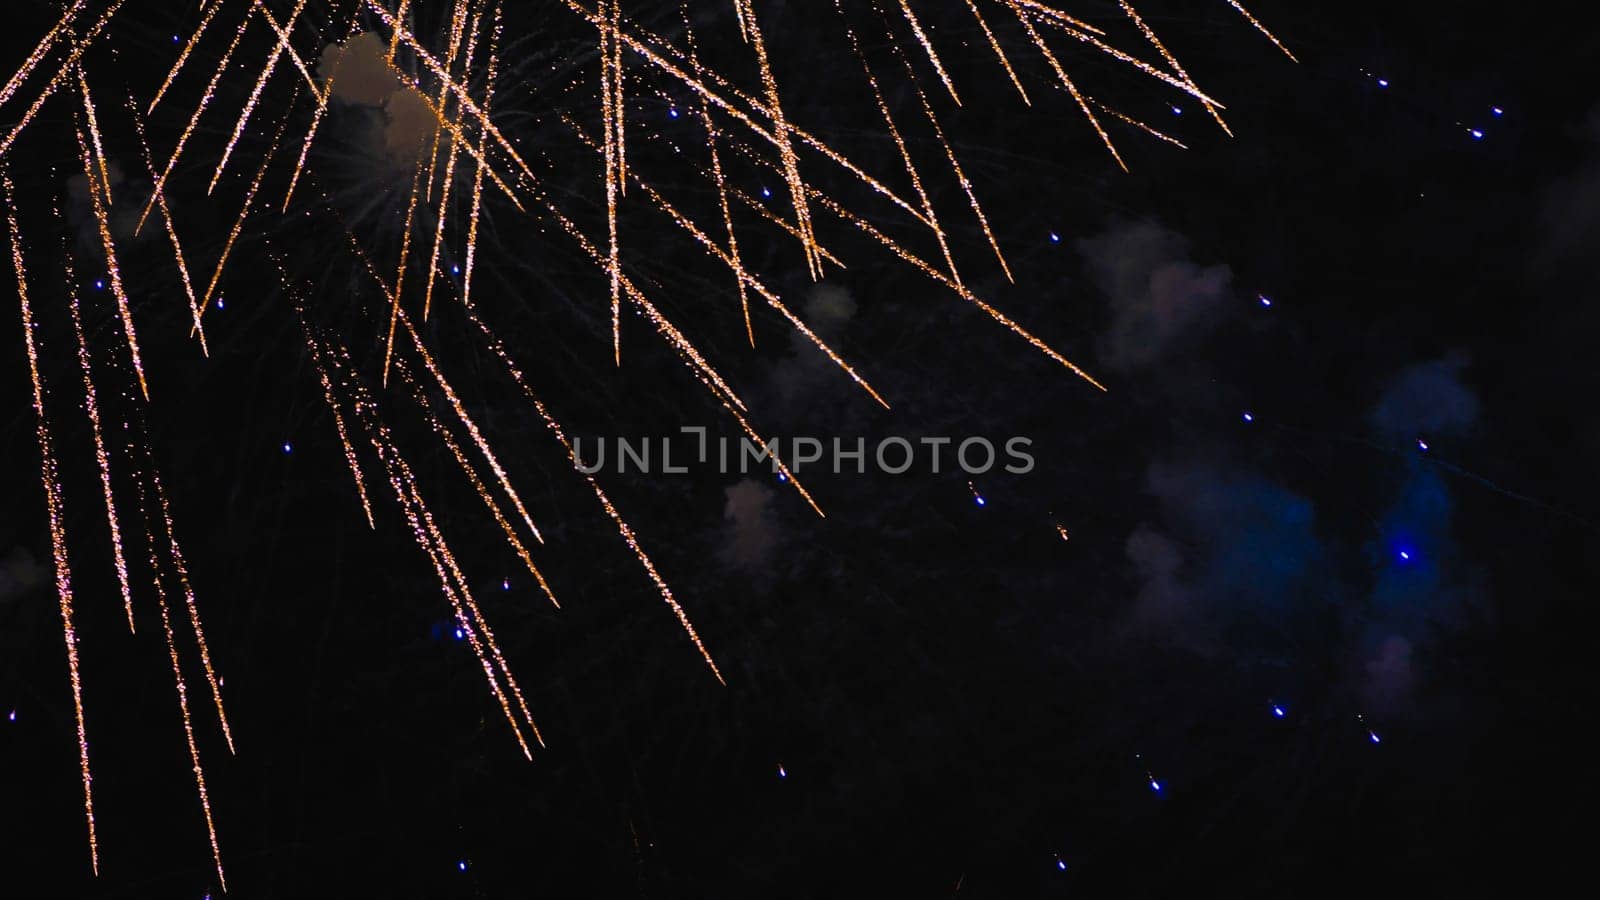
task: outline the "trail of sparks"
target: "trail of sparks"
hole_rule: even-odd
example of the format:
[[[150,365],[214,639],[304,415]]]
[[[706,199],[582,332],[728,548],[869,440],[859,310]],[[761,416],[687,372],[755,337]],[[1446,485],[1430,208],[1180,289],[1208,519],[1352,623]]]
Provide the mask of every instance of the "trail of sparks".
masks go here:
[[[616,526],[624,541],[636,557],[665,602],[673,612],[688,636],[718,681],[726,686],[726,681],[683,608],[641,545],[636,535],[593,476],[581,471],[582,465],[574,446],[568,439],[563,430],[528,383],[501,343],[484,323],[469,310],[467,316],[479,330],[492,352],[502,361],[513,379],[532,403],[543,421],[565,451],[569,459],[588,483],[600,504]]]
[[[421,171],[420,160],[414,168],[403,232],[394,289],[391,295],[391,310],[382,376],[382,383],[386,386],[393,354],[394,336],[399,315],[408,255],[412,236],[412,229],[417,202],[417,197]]]
[[[728,241],[728,252],[733,269],[748,340],[751,347],[756,345],[750,313],[743,265],[728,201],[728,189],[718,146],[718,131],[712,117],[710,105],[703,97],[697,97],[711,159],[713,179],[717,187],[719,202]],[[699,61],[695,35],[685,3],[679,6],[689,46],[689,62],[698,76],[703,71]],[[743,30],[743,13],[740,5],[739,10],[741,30]]]
[[[899,4],[905,17],[918,41],[923,47],[930,61],[953,100],[957,105],[961,105],[961,101],[952,81],[946,72],[938,54],[931,41],[926,34],[907,0],[899,0]]]
[[[75,129],[80,150],[80,158],[85,176],[89,183],[89,194],[107,264],[110,285],[117,303],[127,344],[142,395],[147,402],[149,394],[128,299],[122,281],[106,206],[110,198],[102,198],[100,192],[95,187],[95,167],[91,159],[89,147],[81,129]]]
[[[203,298],[200,308],[201,316],[209,308],[232,250],[247,218],[266,172],[278,148],[290,117],[285,117],[280,123],[247,191],[240,211],[231,229]],[[297,83],[290,99],[290,106],[298,96],[299,88]],[[160,190],[159,184],[155,190]]]
[[[0,157],[5,157],[20,134],[28,127],[51,96],[65,84],[70,76],[75,74],[82,55],[91,45],[122,5],[123,0],[115,0],[80,40],[74,43],[65,61],[44,87],[39,95],[7,134],[4,140],[0,140]]]
[[[1298,60],[1277,37],[1236,0],[1228,0],[1229,4],[1242,15],[1254,27],[1265,36],[1282,52],[1292,61],[1298,62]]]
[[[210,4],[204,11],[201,18],[160,87],[146,109],[147,114],[153,112],[201,39],[217,12],[224,4],[219,2]]]
[[[966,0],[968,6],[997,57],[1025,104],[1031,106],[1031,102],[1007,55],[976,4],[975,0]]]
[[[1154,31],[1143,19],[1128,0],[1119,0],[1121,7],[1150,43],[1155,47],[1175,73],[1191,86],[1196,84],[1178,60],[1167,48]],[[1222,117],[1218,107],[1209,102],[1203,101],[1203,105],[1225,133],[1232,136],[1232,132]]]
[[[1010,5],[1029,36],[1085,115],[1118,165],[1126,172],[1127,167],[1113,143],[1086,100],[1057,58],[1034,26],[1026,10],[1038,4],[1025,4],[1022,0],[1006,0]]]
[[[200,803],[203,811],[216,872],[222,889],[226,892],[226,879],[221,857],[219,843],[202,765],[195,737],[193,722],[188,700],[188,686],[183,674],[176,645],[167,596],[161,575],[161,565],[154,540],[147,523],[145,532],[154,589],[172,669],[185,735]],[[139,493],[144,496],[144,489],[141,484]]]
[[[317,106],[310,124],[304,137],[300,154],[290,176],[290,181],[280,210],[286,212],[293,196],[301,173],[305,168],[311,145],[320,128],[332,97],[337,66],[333,68],[319,91],[313,84],[313,92],[317,99]],[[346,37],[353,33],[358,21],[359,8],[346,29]]]
[[[152,193],[135,227],[134,234],[138,235],[156,202],[156,197],[161,196],[166,183],[194,132],[201,117],[214,97],[217,85],[228,69],[233,55],[246,32],[250,19],[248,13],[237,27],[229,45],[218,61],[215,69],[185,127],[181,133],[163,172],[156,180]]]
[[[5,105],[44,58],[48,55],[62,31],[69,29],[72,21],[83,8],[88,0],[77,0],[63,12],[61,18],[45,35],[28,55],[19,68],[0,89],[0,107]]]
[[[81,321],[80,304],[70,253],[64,252],[66,289],[85,392],[84,408],[90,422],[108,524],[112,541],[113,557],[130,633],[135,631],[131,590],[112,484],[109,455],[106,448],[102,430],[88,347]]]
[[[375,522],[359,459],[351,440],[320,347],[312,337],[309,326],[305,319],[303,306],[293,289],[289,286],[280,262],[280,274],[294,304],[297,317],[321,385],[324,397],[334,419],[337,434],[354,481],[362,509],[370,528],[375,528]]]
[[[752,6],[747,8],[750,40],[756,52],[770,115],[778,134],[778,148],[783,168],[783,174],[789,189],[805,251],[807,266],[814,280],[821,278],[821,266],[805,190],[806,185],[799,173],[797,156],[790,136],[791,130],[781,108],[777,84],[772,72],[762,33]]]
[[[194,332],[198,337],[203,355],[209,357],[209,351],[202,323],[201,307],[195,295],[189,271],[173,220],[164,195],[157,193],[156,198],[172,248],[174,257],[191,311]],[[130,94],[128,108],[135,125],[147,171],[153,182],[156,177],[153,160],[145,133],[143,117],[139,113]]]
[[[269,55],[237,120],[233,132],[224,146],[220,159],[207,189],[208,196],[215,189],[237,144],[244,132],[269,79],[275,70],[284,50],[288,48],[287,33],[282,29],[277,29],[276,22],[271,20],[270,13],[257,0],[253,8],[259,9],[268,19],[271,26],[278,31],[280,39]],[[288,28],[292,29],[307,1],[299,0],[288,18]],[[317,93],[317,86],[307,73],[313,94]]]
[[[71,683],[92,871],[98,875],[98,851],[93,804],[92,780],[83,706],[77,635],[73,618],[73,595],[67,554],[63,498],[58,478],[55,453],[44,405],[44,389],[34,337],[35,325],[29,300],[21,237],[16,215],[13,184],[8,172],[0,168],[0,184],[5,192],[8,229],[32,387],[41,459],[41,480],[45,496],[55,570],[55,579]]]
[[[480,127],[472,187],[472,193],[462,293],[463,306],[469,309],[479,227],[483,178],[485,166],[484,157],[488,132]],[[486,112],[492,104],[497,74],[497,49],[501,30],[500,15],[500,6],[496,4],[490,42],[484,104]]]
[[[236,752],[221,693],[221,686],[213,667],[197,603],[184,558],[175,531],[166,491],[153,461],[147,459],[147,475],[161,513],[161,522],[171,564],[183,594],[191,627],[194,633],[199,654],[218,717],[220,727],[231,754]]]
[[[444,239],[444,230],[458,157],[460,142],[452,141],[450,145],[436,217],[434,241],[428,268],[428,278],[425,290],[423,320],[427,320],[431,310],[431,300],[437,276],[438,263]],[[466,0],[458,0],[456,18],[452,24],[452,36],[450,56],[453,61],[463,26],[459,21],[465,14]],[[470,71],[476,44],[479,20],[475,16],[464,55],[463,70]],[[434,147],[429,156],[430,163],[427,196],[431,197],[439,134],[442,128],[434,131]],[[441,86],[439,103],[442,111],[447,101],[447,91]]]

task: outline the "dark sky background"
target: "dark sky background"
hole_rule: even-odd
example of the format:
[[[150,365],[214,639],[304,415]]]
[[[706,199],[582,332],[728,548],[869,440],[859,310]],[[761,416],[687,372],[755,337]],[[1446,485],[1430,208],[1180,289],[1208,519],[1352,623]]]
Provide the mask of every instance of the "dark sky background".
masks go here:
[[[169,193],[198,277],[206,278],[278,122],[287,136],[225,274],[200,356],[162,230],[117,233],[153,400],[133,402],[73,139],[74,104],[55,98],[10,153],[66,502],[95,784],[102,874],[91,878],[21,326],[12,289],[0,347],[0,714],[0,877],[72,898],[218,895],[148,575],[135,592],[136,635],[122,617],[61,277],[63,240],[76,264],[106,420],[145,429],[167,485],[239,748],[230,758],[192,667],[191,694],[231,896],[1046,897],[1442,892],[1555,882],[1584,862],[1596,573],[1595,254],[1600,242],[1600,101],[1590,85],[1597,23],[1541,10],[1429,2],[1251,5],[1300,59],[1292,63],[1220,1],[1139,5],[1192,75],[1228,107],[1229,140],[1191,99],[1058,43],[1094,95],[1189,142],[1183,151],[1111,124],[1131,172],[1120,171],[1020,31],[996,26],[1035,102],[1023,106],[961,4],[917,4],[963,97],[956,109],[897,19],[905,49],[988,213],[1017,281],[1001,276],[868,4],[847,4],[972,287],[1106,383],[1104,394],[1035,352],[967,303],[834,221],[821,234],[850,267],[813,286],[796,245],[749,215],[739,238],[749,264],[889,398],[883,411],[765,309],[750,350],[730,278],[634,191],[623,204],[627,269],[745,396],[763,433],[822,437],[1029,436],[1038,465],[1028,474],[809,475],[825,520],[770,474],[600,475],[695,622],[728,681],[717,684],[588,491],[442,285],[423,335],[516,481],[547,541],[534,552],[563,606],[550,607],[398,382],[377,390],[387,306],[343,241],[348,226],[392,277],[411,170],[374,161],[393,128],[375,108],[335,102],[290,213],[275,212],[312,109],[282,68],[214,197],[205,186],[259,65],[229,70]],[[486,210],[473,301],[565,425],[583,437],[738,432],[640,318],[624,318],[622,368],[612,367],[606,278],[556,228],[493,197]],[[351,348],[501,639],[548,745],[524,761],[369,449],[362,449],[377,527],[368,529],[276,258],[299,285],[312,329]],[[597,132],[593,38],[552,2],[508,8],[495,116],[589,235],[606,233],[599,163],[559,116]],[[788,114],[896,186],[907,181],[830,5],[757,0]],[[131,3],[84,62],[100,103],[120,228],[151,192],[124,95],[148,101],[198,17],[190,4]],[[716,198],[672,150],[704,152],[691,98],[630,61],[630,157],[700,222],[717,222]],[[149,124],[158,159],[168,154],[226,41],[213,36]],[[746,88],[758,84],[726,3],[695,5],[707,58]],[[932,260],[938,249],[900,214],[807,159],[806,172]],[[53,4],[30,1],[6,40],[7,76],[53,19]],[[342,33],[350,13],[312,2],[298,44],[306,54]],[[730,178],[789,214],[782,180],[730,155]],[[1111,2],[1069,6],[1141,50]],[[624,10],[678,36],[675,3]],[[0,112],[7,131],[43,83],[37,75]],[[416,30],[437,37],[442,4],[421,2]],[[271,48],[258,24],[238,53],[258,62]],[[138,528],[131,479],[117,496]]]

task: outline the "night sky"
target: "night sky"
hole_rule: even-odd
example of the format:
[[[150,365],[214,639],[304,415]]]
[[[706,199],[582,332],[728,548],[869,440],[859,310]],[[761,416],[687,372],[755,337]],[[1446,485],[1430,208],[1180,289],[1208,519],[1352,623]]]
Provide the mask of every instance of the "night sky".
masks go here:
[[[445,116],[526,209],[486,180],[465,307],[473,156],[448,178],[432,111],[441,80],[404,44],[387,67],[389,3],[264,1],[296,50],[254,91],[278,40],[249,2],[125,2],[90,41],[78,42],[114,3],[86,0],[30,72],[24,62],[70,4],[23,0],[4,26],[0,133],[27,299],[6,267],[0,347],[0,897],[222,897],[149,562],[154,540],[229,897],[1045,897],[1405,895],[1558,885],[1587,861],[1596,612],[1600,208],[1599,21],[1491,4],[1248,4],[1294,61],[1225,1],[1149,0],[1136,8],[1228,121],[1229,138],[1197,99],[1037,23],[1084,93],[1188,145],[1181,150],[1101,111],[1124,173],[1004,0],[977,3],[1032,103],[1024,103],[965,2],[910,2],[959,105],[896,0],[781,0],[621,3],[622,29],[696,51],[745,111],[767,95],[734,10],[753,7],[786,118],[906,198],[926,192],[965,285],[1105,385],[1082,379],[816,201],[818,241],[845,263],[814,282],[801,244],[755,210],[797,221],[780,154],[731,114],[714,112],[743,265],[885,397],[885,410],[750,289],[752,349],[733,276],[635,184],[618,202],[620,269],[717,369],[763,437],[1030,439],[1033,470],[972,475],[921,456],[907,473],[798,471],[825,518],[773,471],[595,474],[715,660],[721,683],[501,358],[501,347],[570,439],[656,441],[692,426],[737,443],[739,426],[624,295],[614,363],[600,31],[555,0],[463,6],[480,24],[474,62],[451,69],[529,166],[537,187],[452,96]],[[627,166],[721,245],[727,242],[699,98],[680,81],[628,50],[621,54]],[[497,640],[541,735],[527,759],[389,479],[398,453]],[[804,146],[805,182],[943,272],[949,266],[929,227]],[[98,875],[93,873],[44,472],[57,473],[93,786]],[[72,316],[77,298],[131,591],[133,634],[124,608]],[[158,471],[235,743],[223,738],[155,496]],[[1055,1],[1122,50],[1163,62],[1114,0]],[[405,26],[431,54],[447,55],[453,2],[415,0]],[[1007,280],[918,97],[922,92],[970,183],[1014,279]],[[52,464],[43,466],[22,309],[31,314]],[[862,69],[864,58],[921,177],[914,185]],[[159,177],[215,74],[210,103],[164,182]],[[452,441],[500,504],[503,528],[462,471]],[[135,325],[148,402],[131,363],[120,298]],[[158,106],[149,105],[203,21],[209,24]],[[391,288],[403,270],[402,319],[390,354]],[[428,266],[446,182],[451,189],[435,274]],[[506,538],[519,533],[559,610]],[[194,335],[189,290],[204,304],[205,353]],[[177,267],[157,182],[191,281]],[[75,65],[97,108],[92,137]]]

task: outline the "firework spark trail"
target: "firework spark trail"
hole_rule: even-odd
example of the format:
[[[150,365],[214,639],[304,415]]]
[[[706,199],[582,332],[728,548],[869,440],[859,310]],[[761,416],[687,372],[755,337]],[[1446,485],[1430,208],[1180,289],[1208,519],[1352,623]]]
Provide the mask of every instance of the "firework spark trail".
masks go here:
[[[237,120],[233,132],[224,146],[219,162],[207,189],[208,196],[213,192],[259,101],[260,97],[276,67],[284,49],[288,47],[288,39],[285,30],[277,29],[276,22],[270,20],[270,13],[256,0],[253,9],[260,9],[269,19],[270,24],[279,33],[280,39],[269,55]],[[288,20],[288,27],[292,30],[307,0],[298,0]],[[307,74],[313,95],[317,93],[317,84]]]
[[[207,341],[201,322],[201,307],[196,297],[188,268],[174,223],[164,195],[157,193],[156,198],[172,248],[174,257],[192,314],[193,332],[198,336],[203,356],[209,356]],[[130,93],[128,100],[128,110],[135,125],[147,171],[153,182],[156,177],[152,157],[145,132],[144,117],[137,108]]]
[[[400,318],[424,366],[432,376],[472,439],[525,524],[536,539],[543,543],[543,536],[533,522],[522,501],[489,444],[468,412],[464,404],[444,376],[442,371],[426,348],[409,318],[401,313]]]
[[[106,259],[109,278],[121,319],[127,344],[142,395],[147,402],[149,396],[130,307],[122,281],[110,227],[108,210],[105,205],[109,198],[103,201],[100,193],[95,186],[95,166],[91,158],[89,146],[81,129],[75,129],[80,151],[80,159],[89,189],[89,195]]]
[[[914,189],[921,203],[925,216],[948,265],[950,275],[957,283],[961,282],[958,268],[943,229],[940,225],[931,200],[925,189],[919,172],[911,156],[904,139],[894,120],[887,103],[884,99],[877,80],[853,30],[847,23],[844,28],[871,90],[881,116],[897,148]],[[835,8],[843,19],[844,12],[839,0],[835,0]],[[893,34],[888,34],[886,29],[886,35],[893,43]]]
[[[255,1],[267,24],[278,36],[277,50],[288,55],[300,73],[305,83],[314,96],[319,92],[316,80],[304,60],[293,47],[288,31],[294,26],[294,19],[299,13],[298,7],[286,25],[280,25],[266,4],[260,0]]]
[[[209,307],[225,267],[271,162],[277,151],[290,117],[286,116],[279,124],[246,193],[245,199],[231,229],[200,305],[200,312],[202,316]],[[300,85],[296,84],[289,101],[290,107],[298,97]],[[156,191],[161,191],[158,184]]]
[[[1180,148],[1187,150],[1188,146],[1175,138],[1141,121],[1123,113],[1098,101],[1094,101],[1095,108],[1125,123],[1141,130],[1152,137]]]
[[[743,317],[750,347],[756,346],[750,312],[744,270],[728,200],[728,187],[721,163],[721,157],[718,147],[718,131],[713,120],[710,105],[703,97],[697,97],[712,165],[712,176],[717,188],[720,207],[727,236],[728,254],[731,259]],[[698,76],[703,70],[699,60],[696,40],[689,16],[686,2],[679,7],[688,43],[690,64]],[[739,7],[740,23],[743,29],[742,7]]]
[[[1196,83],[1173,54],[1167,48],[1154,31],[1144,20],[1128,0],[1119,0],[1121,7],[1140,30],[1147,40],[1154,46],[1174,72],[1187,83],[1198,90]],[[1221,115],[1219,108],[1209,102],[1203,102],[1204,107],[1226,134],[1232,137],[1232,132]]]
[[[409,369],[403,358],[395,360],[396,370],[418,404],[431,428],[449,450],[481,499],[505,534],[509,545],[522,561],[554,606],[559,609],[560,604],[544,576],[535,563],[513,526],[457,441],[446,426],[433,411],[432,406],[418,381],[411,376]]]
[[[623,180],[619,163],[620,146],[619,109],[621,96],[613,76],[613,65],[616,58],[611,45],[617,41],[617,18],[613,10],[616,0],[600,0],[601,17],[599,54],[602,66],[602,105],[604,136],[604,177],[609,241],[606,267],[610,283],[611,319],[615,364],[620,366],[620,330],[621,274],[617,220],[619,182]]]
[[[34,119],[42,107],[54,93],[62,88],[76,71],[81,56],[91,45],[122,5],[123,0],[115,0],[90,28],[84,36],[76,41],[62,65],[46,84],[39,95],[7,134],[4,140],[0,140],[0,158],[5,157],[20,134]]]
[[[176,536],[168,498],[153,459],[148,458],[148,448],[146,448],[146,472],[161,513],[162,534],[166,542],[172,567],[183,593],[190,624],[195,636],[196,644],[218,717],[220,727],[231,754],[236,752],[221,693],[221,686],[213,667],[201,618],[183,554]]]
[[[1106,55],[1132,66],[1146,75],[1177,89],[1191,96],[1208,107],[1225,108],[1221,103],[1200,90],[1196,84],[1186,74],[1183,78],[1176,77],[1151,64],[1111,46],[1092,34],[1086,33],[1075,27],[1060,24],[1052,21],[1062,33],[1096,48]]]
[[[1028,34],[1081,109],[1119,166],[1126,172],[1127,167],[1108,135],[1086,100],[1034,26],[1027,12],[1028,7],[1018,0],[1005,0],[1009,5]]]
[[[141,232],[145,222],[156,202],[155,198],[162,195],[167,179],[171,176],[182,153],[195,130],[199,120],[214,97],[217,85],[228,69],[233,55],[242,40],[250,21],[249,12],[239,24],[228,47],[217,62],[216,67],[175,146],[165,168],[153,187],[152,196],[147,202],[134,230],[136,236]]]
[[[81,321],[80,306],[76,278],[70,255],[63,247],[66,289],[85,392],[84,408],[90,422],[96,458],[112,543],[114,563],[123,600],[130,633],[135,631],[131,592],[120,527],[112,486],[110,458],[106,448],[101,424],[88,347]]]
[[[109,169],[101,138],[96,110],[82,66],[77,67],[76,74],[92,147],[105,203],[108,209],[115,205],[112,196]],[[92,180],[88,186],[92,191],[94,187]]]
[[[198,794],[206,824],[215,867],[221,887],[226,892],[226,880],[220,853],[220,848],[202,765],[195,737],[193,722],[188,700],[188,686],[180,664],[167,596],[161,575],[161,565],[153,536],[148,526],[150,516],[146,515],[145,537],[154,588],[174,678],[187,746],[190,756]],[[140,484],[141,505],[148,507],[144,485]]]
[[[975,215],[1008,281],[1016,283],[975,192],[974,187],[964,172],[956,155],[929,100],[912,72],[909,62],[896,46],[895,51],[902,61],[920,102],[925,115],[945,153],[952,170],[968,199],[970,207]],[[953,276],[955,271],[952,261],[951,268]]]
[[[1007,55],[976,4],[975,0],[966,0],[968,6],[1004,69],[1026,105],[1031,106],[1031,102]]]
[[[703,68],[698,78],[683,67],[689,65],[678,50],[662,38],[640,29],[657,46],[652,46],[622,31],[618,35],[627,47],[683,84],[698,96],[720,109],[780,151],[787,137],[791,135],[847,171],[873,190],[925,225],[929,224],[921,211],[848,158],[805,130],[785,120],[779,135],[764,127],[706,83],[710,81],[766,118],[773,118],[773,112],[757,98],[743,92],[712,70]],[[568,7],[594,24],[598,18],[574,0],[567,0]],[[803,244],[808,233],[813,246],[816,246],[814,233],[802,226],[798,230]],[[659,53],[657,48],[678,57],[681,65]]]
[[[469,0],[457,0],[452,15],[445,64],[447,71],[455,65],[463,37],[468,34],[467,19]],[[429,155],[429,166],[425,196],[432,203],[440,138],[440,130],[434,130]],[[481,17],[481,11],[472,18],[469,41],[462,70],[463,76],[471,70],[472,47],[476,40]],[[440,85],[437,102],[441,111],[446,109],[449,95],[447,86]]]
[[[146,109],[147,114],[152,113],[160,102],[202,37],[217,12],[224,4],[217,2],[209,5],[204,11],[201,19],[180,53],[160,87]]]
[[[418,544],[428,556],[459,624],[483,667],[492,692],[499,703],[525,756],[531,760],[531,752],[510,702],[500,682],[503,673],[536,739],[543,742],[487,625],[468,593],[466,583],[442,535],[435,524],[408,465],[376,411],[375,400],[352,372],[341,347],[331,357],[343,366],[345,379],[350,383],[354,398],[353,405],[365,425],[369,439],[386,468],[389,480]]]
[[[423,319],[427,320],[431,310],[431,299],[437,277],[438,264],[444,239],[444,229],[460,146],[459,142],[451,141],[436,217],[434,241],[428,268],[428,277],[425,292]],[[465,25],[463,21],[467,5],[466,0],[458,0],[455,16],[452,21],[451,44],[448,60],[453,64]],[[471,71],[481,17],[481,13],[473,18],[463,58],[463,71]],[[433,138],[433,148],[430,152],[427,196],[431,200],[440,129],[436,129]],[[441,86],[438,103],[444,111],[448,98],[447,90]]]
[[[393,291],[390,296],[391,310],[382,375],[382,384],[387,386],[388,375],[392,359],[396,326],[399,316],[408,256],[412,237],[412,228],[416,209],[422,162],[418,161],[413,168],[413,174],[402,235],[402,239]]]
[[[791,129],[781,107],[776,80],[772,72],[762,32],[757,21],[754,8],[747,8],[751,43],[756,52],[770,116],[779,139],[778,146],[784,178],[789,188],[798,226],[801,231],[807,266],[814,281],[822,277],[821,265],[805,190],[806,185],[799,173],[798,160],[791,137]]]
[[[63,13],[61,18],[41,39],[32,52],[28,54],[19,68],[0,89],[0,107],[7,103],[23,83],[54,47],[57,37],[65,30],[69,29],[73,20],[86,4],[87,0],[76,0]]]
[[[999,0],[997,1],[1015,8],[1019,7],[1030,11],[1056,24],[1069,27],[1097,35],[1104,36],[1105,32],[1101,29],[1081,20],[1068,15],[1061,10],[1030,0]]]
[[[322,389],[325,400],[333,416],[337,434],[354,481],[362,508],[370,528],[375,528],[375,522],[359,459],[351,440],[320,346],[313,338],[299,297],[289,283],[280,258],[273,256],[278,266],[281,280],[291,300]]]
[[[961,101],[952,81],[946,72],[937,52],[909,4],[906,0],[899,0],[899,5],[905,17],[918,41],[923,47],[932,65],[955,103],[960,107]]]
[[[1265,36],[1282,52],[1292,61],[1298,62],[1298,60],[1277,37],[1236,0],[1228,0],[1229,4],[1244,16],[1249,23]]]
[[[886,409],[890,408],[886,400],[859,374],[797,316],[755,276],[741,269],[729,254],[635,171],[630,174],[659,210],[669,216],[680,227],[754,290],[775,310],[781,314],[795,329],[817,347],[837,366],[877,402]],[[568,124],[572,126],[582,141],[593,150],[598,150],[595,141],[569,120]]]
[[[473,180],[462,294],[463,306],[469,309],[479,226],[484,168],[484,156],[487,139],[487,130],[480,128]],[[501,30],[500,7],[497,2],[494,11],[494,22],[490,36],[489,59],[487,68],[484,107],[486,112],[492,104],[497,74],[497,49]]]
[[[1061,365],[1100,390],[1105,391],[1106,387],[1078,366],[996,308],[964,287],[953,282],[941,271],[902,246],[865,220],[813,188],[813,196],[839,218],[856,226],[906,262],[948,287],[964,299],[978,307],[997,322]]]
[[[33,332],[35,327],[28,295],[21,237],[16,215],[13,185],[8,172],[0,167],[0,185],[4,190],[12,260],[15,272],[37,424],[37,435],[41,456],[41,480],[45,496],[55,571],[55,579],[72,691],[92,871],[98,874],[98,847],[96,837],[91,774],[83,706],[77,635],[73,619],[73,598],[67,554],[63,498],[57,474],[57,463],[44,405],[44,389]]]
[[[511,376],[533,405],[541,418],[560,444],[575,468],[582,474],[601,505],[655,586],[718,681],[725,685],[725,680],[686,613],[640,543],[636,535],[593,476],[584,472],[575,447],[567,438],[562,428],[527,382],[523,374],[487,325],[469,309],[466,315],[481,333],[487,345],[506,367]]]

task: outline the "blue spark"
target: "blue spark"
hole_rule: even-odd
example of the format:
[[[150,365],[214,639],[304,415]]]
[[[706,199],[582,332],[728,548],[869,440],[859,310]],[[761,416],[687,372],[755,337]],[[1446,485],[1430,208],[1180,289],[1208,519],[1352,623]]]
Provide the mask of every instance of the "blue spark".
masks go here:
[[[1504,111],[1501,107],[1495,106],[1491,108],[1492,115],[1499,117],[1503,115]]]
[[[1170,106],[1173,115],[1182,115],[1182,109],[1176,105]]]
[[[282,445],[282,451],[286,454],[292,453],[292,445],[288,442],[284,442]]]
[[[1373,731],[1369,730],[1368,734],[1370,742],[1374,744],[1382,743],[1380,737]]]
[[[1161,783],[1152,777],[1149,781],[1150,786],[1154,792],[1160,793],[1162,789]]]
[[[508,578],[502,580],[502,589],[506,591],[510,591],[510,584]]]
[[[462,640],[465,636],[463,629],[458,627],[454,631],[454,635],[457,640]]]
[[[788,479],[785,473],[779,471],[778,477],[779,482],[787,482]]]
[[[1281,705],[1275,704],[1271,708],[1273,715],[1278,718],[1284,718],[1286,715],[1286,710]]]
[[[463,859],[458,861],[457,865],[458,871],[463,872],[467,871],[468,867],[468,864],[466,860]]]
[[[225,308],[224,298],[219,297],[216,302],[216,307],[220,310]]]
[[[1401,561],[1410,561],[1412,558],[1411,551],[1402,549],[1397,553]]]
[[[17,721],[17,714],[15,710],[11,710],[8,714],[8,721],[13,722]]]
[[[1242,414],[1242,420],[1246,423],[1253,423],[1254,417],[1252,413],[1247,411]]]
[[[769,188],[764,185],[761,189],[762,196],[765,198],[769,198],[772,196],[771,192]]]
[[[675,108],[669,108],[669,116],[674,119],[679,118],[679,111]]]
[[[1379,78],[1377,81],[1378,86],[1385,89],[1389,86],[1389,82],[1387,79]]]
[[[176,34],[172,34],[172,42],[175,44],[180,42],[180,37]]]
[[[1061,239],[1060,235],[1056,232],[1053,231],[1049,233],[1049,238],[1052,243],[1060,243]]]
[[[1261,306],[1266,307],[1270,307],[1273,305],[1273,301],[1265,295],[1257,295]]]
[[[981,496],[976,496],[975,499],[976,505],[981,507],[986,506],[986,500]]]
[[[1418,449],[1424,452],[1429,451],[1429,446],[1427,442],[1423,439],[1419,438],[1417,442]]]
[[[105,286],[104,280],[98,280],[98,279],[94,282],[96,290],[103,290]]]
[[[1058,857],[1057,858],[1056,862],[1058,870],[1063,872],[1067,870],[1067,865],[1064,860],[1063,860]]]
[[[458,264],[452,264],[451,269],[452,274],[460,274],[460,268]]]
[[[1482,130],[1475,128],[1469,129],[1469,133],[1474,140],[1482,140],[1485,136]]]
[[[778,767],[778,776],[781,778],[787,778],[787,772],[784,766],[781,763]]]

